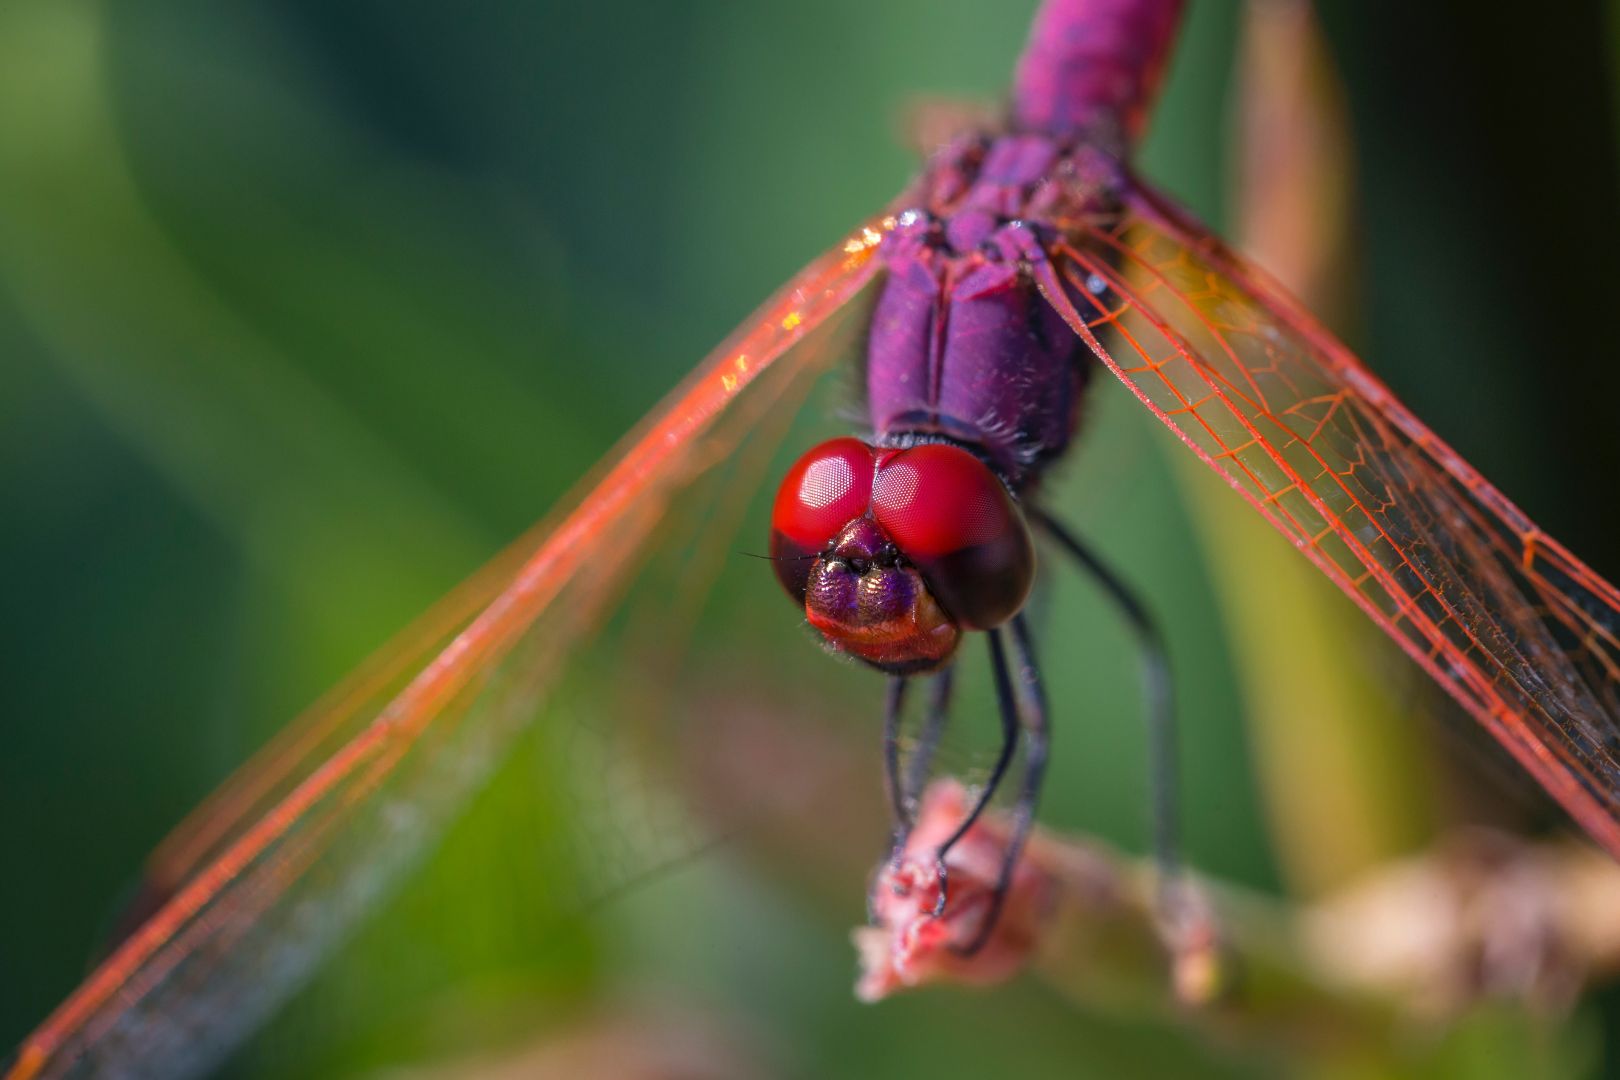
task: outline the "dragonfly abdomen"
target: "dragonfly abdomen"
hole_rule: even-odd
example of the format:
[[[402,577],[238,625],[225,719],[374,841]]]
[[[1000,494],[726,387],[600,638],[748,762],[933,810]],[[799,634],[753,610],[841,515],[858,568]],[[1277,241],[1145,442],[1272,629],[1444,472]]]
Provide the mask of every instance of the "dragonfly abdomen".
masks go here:
[[[1012,111],[1016,128],[1062,136],[1082,136],[1121,155],[1132,147],[1145,121],[1181,14],[1182,0],[1046,0],[1038,13],[1016,72]]]

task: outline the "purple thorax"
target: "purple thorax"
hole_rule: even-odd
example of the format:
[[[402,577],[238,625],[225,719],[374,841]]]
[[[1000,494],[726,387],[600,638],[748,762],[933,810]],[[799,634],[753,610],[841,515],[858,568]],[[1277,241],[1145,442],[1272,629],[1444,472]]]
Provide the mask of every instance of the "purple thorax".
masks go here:
[[[887,275],[873,317],[868,346],[867,385],[870,420],[880,443],[943,436],[979,449],[1017,492],[1029,487],[1045,464],[1062,454],[1073,438],[1089,365],[1073,332],[1036,290],[1026,268],[1063,232],[1064,223],[1113,214],[1127,148],[1139,131],[1180,11],[1180,0],[1048,0],[1037,16],[1029,45],[1019,65],[1009,133],[964,137],[934,157],[914,193],[915,201],[880,249]]]

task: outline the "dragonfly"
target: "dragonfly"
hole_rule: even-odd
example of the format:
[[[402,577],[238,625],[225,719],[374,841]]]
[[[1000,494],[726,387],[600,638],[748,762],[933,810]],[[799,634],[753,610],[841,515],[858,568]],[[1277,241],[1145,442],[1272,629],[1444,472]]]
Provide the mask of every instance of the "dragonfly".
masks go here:
[[[885,757],[899,842],[917,792],[893,749],[906,686],[930,678],[929,726],[948,711],[950,674],[969,634],[984,634],[1006,735],[993,774],[1006,774],[1017,739],[1032,744],[1018,788],[1017,823],[1027,829],[1039,790],[1046,713],[1024,601],[1032,571],[1031,533],[1043,533],[1101,582],[1142,638],[1149,671],[1163,658],[1152,623],[1128,587],[1040,503],[1042,473],[1082,436],[1080,403],[1101,379],[1114,379],[1363,609],[1610,853],[1620,856],[1620,594],[1530,520],[1416,418],[1377,377],[1267,277],[1133,172],[1130,164],[1182,13],[1180,0],[1046,0],[1037,15],[1002,124],[953,138],[899,197],[794,276],[691,374],[559,508],[294,723],[178,829],[154,857],[143,917],[81,985],[15,1052],[7,1079],[120,1073],[175,1075],[207,1069],[262,1020],[406,870],[434,824],[450,816],[545,702],[571,655],[602,625],[653,542],[671,501],[716,468],[735,432],[772,423],[823,359],[807,342],[860,307],[871,307],[864,362],[870,430],[808,451],[780,486],[771,551],[778,580],[829,645],[888,673]],[[1149,724],[1167,740],[1172,713],[1164,682]],[[1164,811],[1155,844],[1174,863],[1173,815]]]

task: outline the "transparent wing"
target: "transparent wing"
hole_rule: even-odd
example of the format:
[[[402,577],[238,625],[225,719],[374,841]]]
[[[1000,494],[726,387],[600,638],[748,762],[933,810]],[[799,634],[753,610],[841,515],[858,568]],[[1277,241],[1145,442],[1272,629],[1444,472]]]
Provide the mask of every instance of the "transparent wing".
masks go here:
[[[1377,378],[1275,286],[1159,195],[1137,190],[1118,221],[1073,232],[1042,271],[1044,289],[1102,361],[1156,414],[1351,597],[1528,769],[1594,838],[1620,859],[1620,594],[1534,524],[1402,406]]]
[[[892,221],[882,218],[863,228],[792,279],[609,456],[572,500],[454,592],[279,737],[190,818],[152,857],[144,900],[146,914],[85,981],[20,1048],[6,1079],[72,1076],[178,1076],[207,1069],[312,972],[335,941],[409,866],[537,711],[568,660],[594,632],[649,551],[672,497],[724,462],[729,447],[812,375],[822,353],[788,349],[847,305],[874,273],[873,250]]]

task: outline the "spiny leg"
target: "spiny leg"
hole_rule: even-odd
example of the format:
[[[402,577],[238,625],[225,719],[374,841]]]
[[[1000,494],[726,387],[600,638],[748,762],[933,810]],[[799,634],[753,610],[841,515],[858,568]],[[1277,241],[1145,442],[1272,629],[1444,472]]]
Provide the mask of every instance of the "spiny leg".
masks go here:
[[[989,906],[974,938],[964,945],[952,947],[960,955],[969,956],[977,952],[988,939],[999,919],[1018,861],[1033,824],[1050,749],[1050,731],[1044,690],[1026,618],[1020,613],[1011,621],[1013,650],[1017,671],[1017,705],[1024,735],[1028,740],[1021,785],[1012,815],[1012,825]]]
[[[885,781],[891,804],[893,821],[887,866],[892,870],[898,867],[915,824],[915,811],[947,721],[953,684],[954,667],[947,667],[933,677],[924,723],[915,748],[902,774],[900,766],[900,735],[907,679],[900,676],[891,676],[887,697],[883,738]],[[868,911],[870,917],[875,909],[875,898],[869,890]],[[882,878],[874,877],[872,887],[876,888]]]
[[[888,686],[883,733],[883,755],[886,787],[890,801],[893,823],[887,864],[891,870],[899,865],[915,823],[915,810],[947,720],[953,684],[953,667],[946,667],[933,678],[924,722],[916,747],[902,772],[900,764],[901,731],[908,680],[902,676],[891,676]],[[870,918],[875,910],[875,897],[869,889],[868,913]],[[874,876],[872,888],[876,888],[882,878]]]
[[[1171,913],[1181,872],[1177,827],[1177,755],[1173,687],[1163,635],[1148,610],[1127,584],[1075,535],[1050,516],[1037,509],[1029,507],[1030,518],[1075,559],[1108,596],[1132,630],[1137,641],[1146,715],[1152,807],[1152,829],[1154,856],[1159,872],[1159,904],[1162,912]]]
[[[924,717],[922,731],[917,734],[917,748],[911,752],[911,758],[906,764],[905,775],[899,781],[900,801],[895,804],[894,833],[889,850],[889,866],[898,864],[917,821],[916,814],[918,800],[922,797],[923,784],[928,781],[928,769],[933,763],[951,706],[951,667],[935,676],[928,693],[928,714]],[[899,769],[898,752],[890,768]],[[896,779],[891,772],[889,780],[891,791]],[[885,740],[884,749],[889,750],[890,744]]]
[[[909,802],[900,773],[899,743],[908,678],[895,675],[890,677],[887,689],[883,730],[883,758],[885,787],[890,801],[892,822],[890,845],[885,864],[891,867],[897,862],[906,835],[910,832],[913,821]],[[883,878],[879,873],[870,882],[867,895],[867,913],[869,922],[876,918],[877,906],[876,891]]]
[[[886,790],[890,801],[895,837],[910,830],[912,819],[907,790],[900,774],[899,755],[900,731],[908,678],[898,675],[891,675],[888,684],[883,731],[883,758]]]
[[[920,797],[948,718],[954,682],[954,666],[941,670],[933,679],[923,728],[919,734],[917,746],[907,766],[905,776],[905,793],[909,804],[914,806]]]
[[[1002,740],[1000,751],[979,797],[966,817],[936,851],[936,872],[940,893],[933,910],[936,916],[944,911],[947,899],[948,877],[945,860],[949,851],[971,828],[991,801],[1013,758],[1020,729],[1017,700],[1011,684],[1001,629],[987,631],[1001,722]]]

